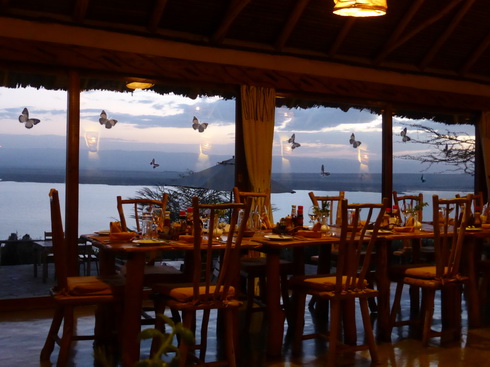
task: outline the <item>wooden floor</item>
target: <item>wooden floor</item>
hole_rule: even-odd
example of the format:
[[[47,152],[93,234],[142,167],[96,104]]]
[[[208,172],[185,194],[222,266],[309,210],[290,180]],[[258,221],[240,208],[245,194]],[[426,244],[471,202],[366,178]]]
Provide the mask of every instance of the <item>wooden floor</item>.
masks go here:
[[[466,326],[466,313],[464,313],[463,335],[460,341],[441,345],[438,339],[434,339],[428,348],[423,348],[420,341],[411,338],[408,327],[394,330],[391,343],[382,343],[378,344],[381,361],[380,366],[410,367],[415,366],[487,366],[490,359],[490,327],[468,330]],[[40,310],[38,311],[20,311],[4,312],[0,314],[0,366],[20,366],[24,367],[39,366],[39,356],[52,316],[52,310]],[[268,359],[264,353],[266,323],[260,313],[255,313],[251,324],[247,331],[242,322],[241,329],[239,366],[265,366],[269,367],[292,366],[325,366],[328,346],[323,340],[308,340],[303,342],[303,352],[301,356],[292,357],[287,336],[285,338],[285,344],[282,357],[277,359]],[[92,341],[81,341],[74,344],[71,366],[94,366]],[[368,353],[359,352],[352,355],[343,355],[338,361],[338,366],[367,366],[371,365]],[[78,324],[79,331],[90,333],[93,327],[92,308],[81,308],[78,313]],[[208,342],[210,351],[208,355],[210,361],[217,356],[215,330],[211,328]],[[312,314],[307,310],[306,328],[312,328]],[[142,343],[142,357],[148,356],[148,343]],[[57,347],[51,358],[52,363],[56,360]],[[375,327],[376,325],[376,315],[372,315]]]
[[[467,325],[466,311],[463,312],[462,340],[441,345],[439,339],[432,339],[428,348],[423,348],[420,341],[413,338],[408,327],[394,329],[392,335],[392,343],[379,343],[378,347],[381,360],[380,366],[408,367],[457,366],[487,366],[490,359],[490,304],[486,306],[485,327],[468,330]],[[0,367],[20,366],[24,367],[39,366],[39,354],[44,342],[52,317],[52,309],[0,312]],[[260,312],[254,314],[251,324],[246,328],[243,321],[243,311],[241,314],[240,354],[238,359],[240,367],[248,367],[263,366],[268,367],[325,366],[329,346],[322,340],[307,340],[303,342],[303,352],[301,356],[292,356],[288,338],[286,334],[282,357],[275,359],[268,359],[265,354],[265,330],[267,323]],[[40,278],[32,278],[32,265],[17,268],[15,274],[2,267],[3,275],[0,279],[0,287],[4,293],[4,298],[7,294],[20,297],[20,289],[26,289],[25,282],[35,282],[38,287],[47,289],[39,291],[45,295],[50,284],[43,284]],[[80,341],[74,345],[71,366],[94,366],[92,341]],[[338,359],[338,366],[371,366],[368,352],[359,352],[352,355],[344,355]],[[92,308],[81,308],[78,312],[78,329],[82,332],[91,333],[94,325]],[[209,333],[209,360],[213,360],[218,352],[215,330],[211,329]],[[305,314],[306,320],[306,328],[313,330],[312,314],[308,309]],[[147,342],[141,345],[142,358],[148,356],[149,346]],[[408,313],[408,302],[402,302],[402,314]],[[439,319],[440,304],[435,304],[436,323]],[[57,347],[50,361],[56,362]],[[377,315],[373,314],[373,323],[376,330]],[[215,324],[215,317],[209,324]],[[362,331],[358,337],[362,341]]]

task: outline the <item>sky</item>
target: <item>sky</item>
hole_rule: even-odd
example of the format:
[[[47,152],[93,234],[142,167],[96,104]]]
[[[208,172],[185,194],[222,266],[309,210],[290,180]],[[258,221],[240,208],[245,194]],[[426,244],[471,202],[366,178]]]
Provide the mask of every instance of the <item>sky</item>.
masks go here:
[[[82,149],[88,150],[90,140],[97,141],[91,155],[94,160],[104,151],[119,150],[138,152],[146,151],[155,152],[161,170],[174,169],[180,165],[175,159],[165,159],[165,153],[191,153],[199,155],[199,159],[192,162],[181,162],[182,169],[201,170],[217,163],[210,156],[232,156],[234,152],[235,124],[235,101],[216,98],[201,98],[193,99],[171,94],[163,96],[150,91],[138,90],[132,93],[122,93],[107,91],[87,91],[81,93],[81,125]],[[273,171],[303,170],[307,172],[313,172],[320,169],[319,164],[324,164],[327,171],[337,172],[343,169],[365,171],[379,170],[381,158],[381,116],[369,112],[352,109],[346,112],[331,108],[289,109],[277,108],[276,113],[273,153],[275,160]],[[54,148],[65,148],[67,92],[28,88],[9,89],[0,87],[0,154],[20,140],[26,143],[16,145],[25,149],[49,147]],[[402,142],[400,131],[412,122],[427,124],[445,130],[446,125],[424,121],[413,121],[394,118],[394,155],[425,151],[428,147],[410,142]],[[24,108],[28,109],[30,117],[40,119],[40,123],[28,130],[18,119]],[[118,122],[109,130],[99,123],[100,114],[104,109],[108,119],[114,119]],[[399,161],[395,165],[395,169],[421,171],[421,165]],[[202,133],[191,128],[194,115],[200,123],[209,124]],[[457,129],[474,136],[474,126],[459,125]],[[408,128],[408,135],[420,140],[422,132]],[[349,142],[352,132],[361,144],[356,149]],[[298,145],[294,150],[289,140],[293,134]],[[349,161],[352,165],[341,163]]]

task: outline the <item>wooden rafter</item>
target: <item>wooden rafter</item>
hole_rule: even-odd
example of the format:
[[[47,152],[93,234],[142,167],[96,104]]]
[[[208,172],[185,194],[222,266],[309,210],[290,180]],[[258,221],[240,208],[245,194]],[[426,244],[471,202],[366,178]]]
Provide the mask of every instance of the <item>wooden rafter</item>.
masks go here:
[[[335,57],[336,54],[341,45],[347,36],[352,27],[355,23],[356,18],[352,17],[348,17],[342,28],[330,48],[328,53],[330,57]]]
[[[153,33],[157,32],[159,25],[160,22],[167,4],[167,0],[157,0],[155,4],[155,6],[152,12],[151,13],[151,17],[148,25],[148,29]]]
[[[75,6],[73,14],[73,18],[75,22],[82,23],[85,19],[89,3],[90,0],[77,0],[75,4]]]
[[[236,18],[241,12],[252,0],[233,0],[228,8],[225,16],[222,21],[220,25],[215,32],[212,38],[213,42],[217,43],[221,43],[233,22]]]
[[[291,13],[280,34],[276,42],[276,49],[281,50],[285,47],[284,46],[289,38],[297,23],[304,10],[308,4],[310,0],[299,0],[296,4],[295,8]]]
[[[473,52],[467,59],[467,60],[460,70],[460,74],[463,75],[467,74],[468,72],[478,60],[488,47],[490,47],[490,33],[489,33]]]
[[[400,38],[401,34],[406,27],[418,8],[423,4],[424,0],[417,0],[417,2],[413,4],[409,12],[411,16],[410,19],[405,18],[402,22],[404,24],[403,28],[397,26],[397,28],[390,39],[387,43],[384,48],[376,58],[374,63],[379,64],[390,53],[402,45],[416,35],[426,28],[430,26],[445,16],[456,6],[464,0],[454,0],[448,4],[447,4],[445,8],[441,8],[437,14],[429,18],[424,22]],[[414,10],[412,15],[412,9]]]
[[[460,10],[456,13],[448,28],[443,32],[435,43],[430,49],[422,61],[419,65],[419,67],[421,70],[425,69],[449,37],[454,31],[473,4],[474,4],[475,0],[466,0]]]

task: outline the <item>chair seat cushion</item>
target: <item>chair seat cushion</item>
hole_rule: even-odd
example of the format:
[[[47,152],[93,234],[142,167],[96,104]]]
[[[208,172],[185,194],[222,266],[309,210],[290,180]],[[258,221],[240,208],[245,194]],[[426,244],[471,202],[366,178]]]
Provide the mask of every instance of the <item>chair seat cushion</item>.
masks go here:
[[[155,284],[153,287],[153,291],[155,292],[171,298],[176,301],[184,303],[189,302],[193,300],[193,284],[191,283],[176,284],[170,283],[163,283],[159,284]],[[233,298],[235,295],[235,291],[234,287],[229,287],[227,294],[224,298],[229,299]],[[206,294],[204,285],[199,288],[199,295],[203,296]],[[211,286],[209,292],[211,294],[215,292],[216,288],[215,286]]]
[[[302,276],[294,276],[290,278],[289,283],[290,287],[294,288],[301,287],[307,290],[321,291],[327,292],[335,290],[336,282],[336,274],[330,275],[324,275]],[[342,289],[347,291],[347,287],[346,283],[347,279],[344,275],[342,278]],[[367,287],[368,283],[365,279],[363,283],[363,288]]]
[[[89,276],[67,277],[67,283],[68,289],[63,292],[69,295],[77,296],[98,295],[108,295],[121,293],[124,289],[124,279],[117,275],[112,276],[106,276],[102,277],[96,276]]]

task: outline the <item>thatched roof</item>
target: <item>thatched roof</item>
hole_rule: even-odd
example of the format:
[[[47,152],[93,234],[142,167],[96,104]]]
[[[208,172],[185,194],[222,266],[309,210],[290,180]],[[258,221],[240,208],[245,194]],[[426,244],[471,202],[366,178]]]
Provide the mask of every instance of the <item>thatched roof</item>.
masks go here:
[[[218,94],[228,98],[236,94],[240,83],[274,87],[286,97],[277,103],[305,107],[317,104],[339,106],[361,106],[377,111],[388,103],[395,105],[395,113],[402,115],[431,115],[448,122],[471,119],[490,105],[490,2],[483,0],[388,0],[387,16],[365,19],[345,18],[332,14],[333,0],[104,0],[52,0],[48,2],[35,0],[0,1],[0,85],[11,87],[27,85],[52,89],[67,89],[66,76],[69,70],[81,71],[83,88],[127,91],[124,81],[131,77],[151,79],[158,84],[153,88],[160,93],[171,91],[189,96]]]

